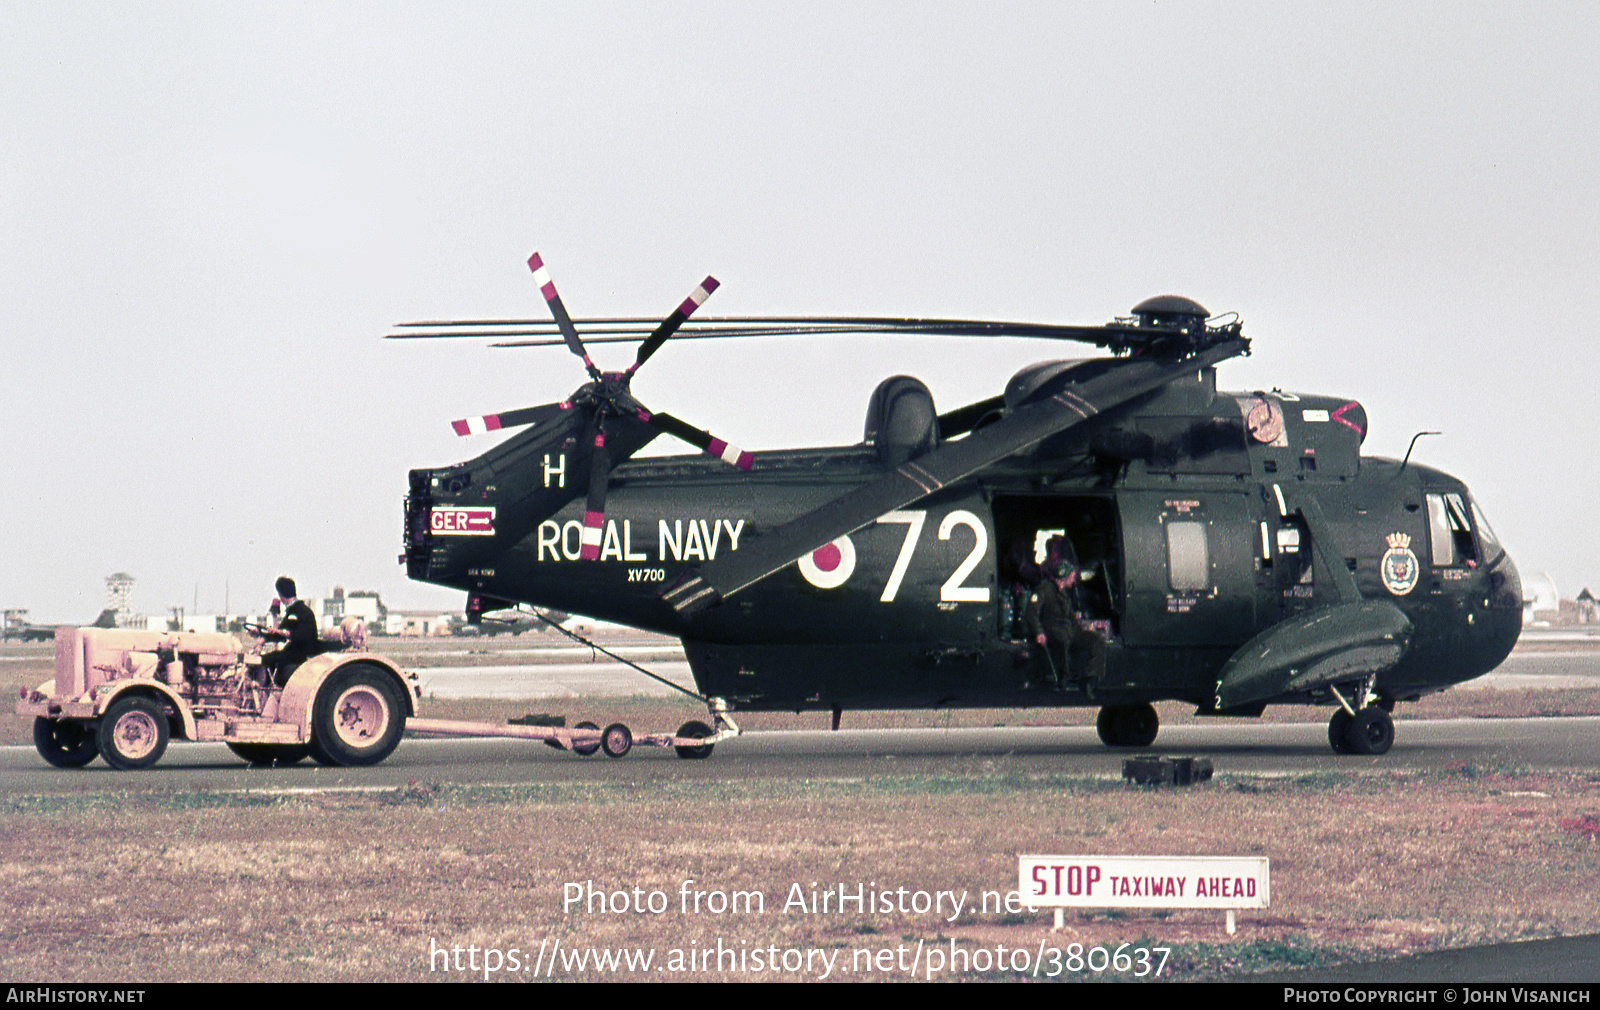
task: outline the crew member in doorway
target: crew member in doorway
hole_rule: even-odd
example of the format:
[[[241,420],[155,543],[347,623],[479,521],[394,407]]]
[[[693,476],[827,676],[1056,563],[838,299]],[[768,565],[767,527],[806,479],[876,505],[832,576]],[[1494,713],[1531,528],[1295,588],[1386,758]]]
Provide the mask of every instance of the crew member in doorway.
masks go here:
[[[1025,637],[1025,618],[1032,595],[1043,576],[1042,568],[1034,557],[1032,533],[1015,538],[1010,549],[1001,557],[1000,580],[1005,587],[1002,598],[1004,630],[1007,638],[1018,639]],[[1025,652],[1022,659],[1026,661]]]
[[[1086,625],[1079,609],[1078,592],[1078,564],[1070,540],[1056,536],[1048,543],[1044,577],[1039,583],[1027,612],[1028,629],[1035,643],[1044,650],[1052,682],[1062,686],[1077,686],[1090,696],[1104,669],[1105,639]]]
[[[262,664],[280,688],[297,667],[317,654],[319,641],[315,616],[310,606],[298,598],[296,584],[290,577],[280,577],[274,585],[283,609],[277,631],[268,635],[274,639],[287,641],[284,647],[262,655]]]

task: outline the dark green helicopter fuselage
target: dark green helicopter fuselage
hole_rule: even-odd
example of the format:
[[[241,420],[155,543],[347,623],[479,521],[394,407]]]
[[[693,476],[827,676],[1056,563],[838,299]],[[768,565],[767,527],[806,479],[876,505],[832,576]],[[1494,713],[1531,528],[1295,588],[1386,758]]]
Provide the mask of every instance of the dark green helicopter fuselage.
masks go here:
[[[404,555],[411,577],[499,601],[557,609],[681,637],[700,691],[745,710],[1119,704],[1180,699],[1207,711],[1260,710],[1261,703],[1323,702],[1333,673],[1303,680],[1321,646],[1302,664],[1263,659],[1298,636],[1351,634],[1350,656],[1375,655],[1377,696],[1402,701],[1479,676],[1503,661],[1521,630],[1521,588],[1515,568],[1460,480],[1426,467],[1359,455],[1368,421],[1358,403],[1328,396],[1218,392],[1209,367],[895,511],[691,617],[677,615],[660,594],[710,560],[759,540],[765,532],[883,477],[890,467],[875,445],[762,452],[748,474],[701,455],[632,459],[612,469],[599,561],[579,560],[589,456],[576,417],[522,432],[466,464],[412,471]],[[1044,651],[1033,647],[1019,613],[1028,596],[1015,559],[1032,558],[1050,535],[1067,535],[1079,561],[1082,616],[1109,631],[1103,674],[1090,692],[1046,686]],[[613,457],[622,460],[655,437],[653,428],[619,417],[608,430]],[[1233,673],[1260,682],[1223,701],[1218,678]],[[1362,638],[1370,614],[1386,615],[1387,630]]]

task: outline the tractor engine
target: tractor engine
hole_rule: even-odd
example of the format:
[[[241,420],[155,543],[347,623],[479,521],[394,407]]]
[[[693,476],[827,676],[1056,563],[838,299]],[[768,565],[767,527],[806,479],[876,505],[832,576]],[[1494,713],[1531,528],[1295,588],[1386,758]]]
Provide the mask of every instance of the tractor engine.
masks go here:
[[[56,637],[56,698],[90,700],[101,685],[114,681],[138,679],[160,682],[191,704],[197,712],[220,711],[242,714],[259,714],[269,685],[256,656],[247,654],[234,636],[216,633],[182,633],[90,628],[61,628]]]

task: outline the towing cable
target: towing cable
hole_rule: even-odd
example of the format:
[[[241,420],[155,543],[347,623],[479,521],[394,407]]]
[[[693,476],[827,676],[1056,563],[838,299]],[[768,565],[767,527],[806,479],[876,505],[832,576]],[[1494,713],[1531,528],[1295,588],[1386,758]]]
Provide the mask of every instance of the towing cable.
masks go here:
[[[648,670],[636,663],[607,649],[588,639],[563,627],[536,609],[531,612],[547,625],[565,636],[632,668],[650,678],[703,703],[714,713],[720,708],[713,699],[686,688],[668,679]]]

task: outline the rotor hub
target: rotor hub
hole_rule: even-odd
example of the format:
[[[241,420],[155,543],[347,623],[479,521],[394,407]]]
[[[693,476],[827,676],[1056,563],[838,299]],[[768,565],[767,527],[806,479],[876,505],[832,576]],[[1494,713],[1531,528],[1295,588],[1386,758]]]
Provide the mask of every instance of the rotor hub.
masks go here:
[[[1133,313],[1141,327],[1149,327],[1198,331],[1204,329],[1205,321],[1210,315],[1207,309],[1194,300],[1179,295],[1162,295],[1146,299],[1133,308]]]

